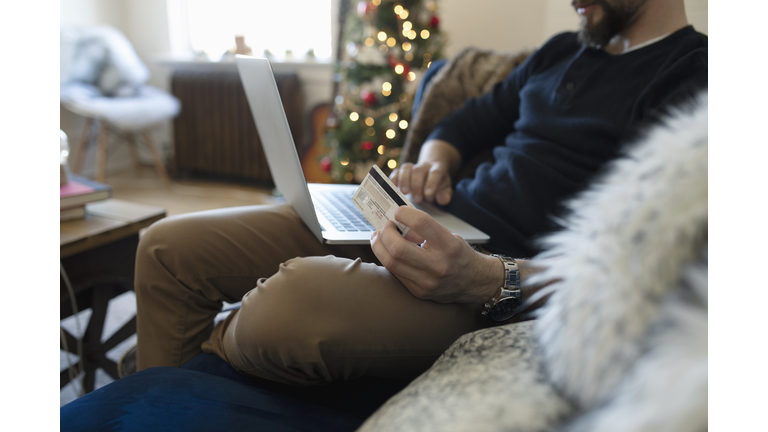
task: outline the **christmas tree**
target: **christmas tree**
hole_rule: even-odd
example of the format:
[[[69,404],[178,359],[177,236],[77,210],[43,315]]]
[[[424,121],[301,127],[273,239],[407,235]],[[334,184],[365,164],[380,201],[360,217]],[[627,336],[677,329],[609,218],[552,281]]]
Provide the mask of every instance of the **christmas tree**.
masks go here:
[[[402,0],[371,0],[361,2],[349,8],[342,34],[343,51],[335,76],[337,91],[327,123],[326,136],[327,155],[319,159],[320,166],[338,183],[360,183],[374,163],[387,173],[396,168],[399,156],[411,118],[413,99],[420,79],[433,60],[441,58],[444,39],[439,30],[436,1]]]

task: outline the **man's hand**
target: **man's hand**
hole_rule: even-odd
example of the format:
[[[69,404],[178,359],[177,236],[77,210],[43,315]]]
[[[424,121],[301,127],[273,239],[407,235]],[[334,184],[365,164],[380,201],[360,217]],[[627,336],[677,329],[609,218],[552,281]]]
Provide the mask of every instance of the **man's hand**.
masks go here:
[[[500,260],[480,253],[471,248],[462,238],[452,233],[425,213],[414,208],[400,207],[395,214],[395,219],[412,228],[404,239],[397,230],[394,222],[390,221],[381,230],[374,233],[371,239],[372,250],[385,268],[398,278],[413,295],[420,299],[431,300],[441,303],[468,303],[481,304],[487,301],[497,293],[504,280],[504,267]]]
[[[412,201],[418,203],[424,199],[432,203],[436,202],[441,205],[447,205],[451,200],[453,192],[452,188],[451,177],[458,169],[461,163],[461,157],[457,149],[448,142],[437,140],[430,140],[422,146],[417,164],[405,163],[390,174],[390,178],[397,187],[405,194],[411,193]]]
[[[412,201],[418,203],[425,199],[433,204],[436,200],[439,205],[447,205],[451,200],[453,192],[450,176],[446,167],[440,163],[421,162],[416,164],[410,163],[405,163],[390,174],[390,178],[397,187],[405,194],[411,193]]]

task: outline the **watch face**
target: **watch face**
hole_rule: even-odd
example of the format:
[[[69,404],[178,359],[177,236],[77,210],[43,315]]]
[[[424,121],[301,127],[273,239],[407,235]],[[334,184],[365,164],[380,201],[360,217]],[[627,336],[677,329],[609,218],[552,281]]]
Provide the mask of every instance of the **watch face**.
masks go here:
[[[496,321],[504,321],[514,316],[517,308],[520,302],[518,298],[510,297],[501,300],[493,306],[489,313],[491,320]]]

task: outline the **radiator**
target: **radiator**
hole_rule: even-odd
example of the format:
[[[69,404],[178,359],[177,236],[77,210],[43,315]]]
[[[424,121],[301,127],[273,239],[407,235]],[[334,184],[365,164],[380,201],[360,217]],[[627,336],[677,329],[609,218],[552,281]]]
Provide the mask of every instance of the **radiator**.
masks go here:
[[[171,91],[181,102],[181,111],[174,121],[174,151],[175,169],[181,174],[203,173],[268,183],[272,180],[250,109],[235,63],[223,64],[193,64],[175,67],[171,79]],[[303,143],[303,107],[300,83],[296,74],[275,74],[277,85],[296,146],[301,147]]]

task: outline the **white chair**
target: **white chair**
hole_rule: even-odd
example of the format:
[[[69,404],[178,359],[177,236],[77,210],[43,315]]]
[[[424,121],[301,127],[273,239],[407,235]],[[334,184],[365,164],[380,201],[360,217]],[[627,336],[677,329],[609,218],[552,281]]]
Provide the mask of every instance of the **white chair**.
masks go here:
[[[128,142],[134,165],[139,163],[136,141],[137,135],[143,138],[152,156],[158,175],[167,182],[169,177],[157,147],[148,132],[148,127],[175,117],[179,113],[180,103],[176,98],[161,90],[145,84],[149,76],[149,71],[139,58],[131,44],[123,34],[112,27],[102,25],[98,26],[61,28],[61,56],[60,101],[64,108],[87,119],[72,168],[75,173],[81,173],[84,157],[89,145],[92,128],[97,124],[99,129],[96,162],[96,181],[105,182],[108,135],[113,135]]]

